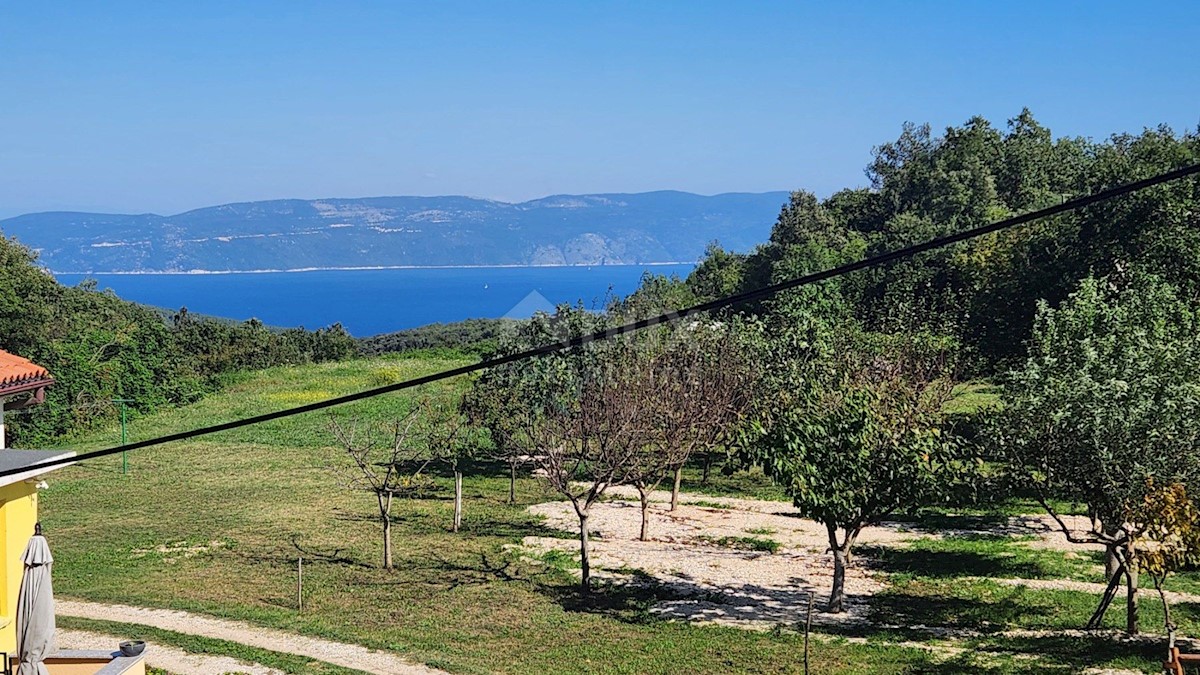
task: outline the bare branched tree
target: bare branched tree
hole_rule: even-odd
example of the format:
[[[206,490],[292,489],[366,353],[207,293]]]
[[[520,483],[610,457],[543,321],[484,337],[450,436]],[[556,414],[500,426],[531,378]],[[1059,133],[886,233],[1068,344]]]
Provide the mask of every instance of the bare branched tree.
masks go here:
[[[624,343],[616,342],[605,347],[603,356],[598,349],[587,349],[585,355],[543,364],[553,376],[546,378],[546,402],[540,415],[530,418],[529,436],[538,448],[533,458],[537,473],[570,502],[579,520],[581,561],[581,590],[589,593],[591,571],[588,522],[591,508],[609,487],[629,482],[637,447],[643,438],[642,422],[637,415],[630,415],[629,396],[620,370],[623,362],[612,353],[626,350]]]
[[[667,475],[675,473],[670,509],[676,509],[682,468],[697,450],[718,444],[745,413],[752,379],[749,364],[732,328],[717,322],[697,320],[664,333],[658,344],[644,346],[622,369],[627,378],[633,405],[641,407],[639,419],[645,420],[643,443],[638,447],[629,481],[639,492],[642,514],[640,540],[647,540],[649,496]]]
[[[353,420],[344,425],[335,418],[330,419],[330,430],[353,464],[348,469],[348,486],[352,489],[370,491],[376,498],[383,540],[383,569],[392,569],[391,507],[395,498],[420,498],[432,495],[437,490],[434,481],[422,474],[433,459],[419,438],[419,424],[427,406],[422,404],[416,406],[400,419],[391,424],[384,426]]]

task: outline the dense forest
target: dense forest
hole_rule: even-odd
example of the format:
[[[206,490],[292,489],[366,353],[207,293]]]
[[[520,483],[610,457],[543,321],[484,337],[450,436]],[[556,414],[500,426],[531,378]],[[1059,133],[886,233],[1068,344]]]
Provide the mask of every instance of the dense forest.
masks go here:
[[[14,241],[0,236],[0,348],[40,363],[52,372],[57,383],[49,389],[45,404],[9,414],[11,442],[26,448],[90,428],[115,417],[117,408],[112,399],[126,399],[134,412],[147,412],[162,406],[188,403],[221,386],[224,378],[243,370],[344,358],[358,353],[357,343],[338,325],[315,331],[299,329],[273,330],[256,321],[236,323],[192,315],[185,309],[167,317],[158,309],[124,301],[110,292],[99,292],[94,285],[63,286],[39,266],[34,252]]]
[[[979,116],[935,136],[929,125],[906,124],[897,139],[876,147],[866,172],[870,187],[842,190],[823,200],[806,191],[795,191],[780,213],[769,240],[748,254],[732,253],[712,244],[696,270],[684,281],[650,277],[626,304],[652,312],[663,304],[674,307],[750,289],[991,222],[1200,161],[1200,134],[1161,127],[1098,141],[1082,138],[1056,138],[1025,109],[1002,130]],[[1002,372],[1024,354],[1039,299],[1057,305],[1088,276],[1103,276],[1126,269],[1157,274],[1191,298],[1200,293],[1200,184],[1193,178],[1162,185],[1137,194],[922,255],[909,260],[825,282],[817,296],[812,290],[797,295],[820,297],[820,312],[853,318],[871,330],[885,331],[913,323],[961,340],[964,372],[985,376]],[[772,300],[734,311],[761,314]]]

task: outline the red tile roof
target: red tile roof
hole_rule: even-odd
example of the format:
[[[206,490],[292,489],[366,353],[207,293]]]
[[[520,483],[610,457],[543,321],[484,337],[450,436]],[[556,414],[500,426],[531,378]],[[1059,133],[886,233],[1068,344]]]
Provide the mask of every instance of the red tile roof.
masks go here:
[[[52,381],[50,373],[44,368],[28,360],[10,353],[0,350],[0,390],[9,390],[25,384],[44,386]]]

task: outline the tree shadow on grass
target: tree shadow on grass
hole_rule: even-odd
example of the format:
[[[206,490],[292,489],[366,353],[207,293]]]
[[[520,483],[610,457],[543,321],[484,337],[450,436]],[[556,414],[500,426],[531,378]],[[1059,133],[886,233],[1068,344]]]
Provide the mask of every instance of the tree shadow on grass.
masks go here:
[[[505,461],[487,458],[464,458],[459,462],[459,467],[464,476],[474,478],[503,478],[506,482],[510,475],[510,465]],[[454,475],[453,467],[447,462],[437,461],[426,464],[422,461],[413,463],[409,468],[414,469],[421,466],[423,474],[442,479],[452,479]],[[518,469],[517,476],[518,480],[529,477],[529,465],[520,465]]]
[[[921,547],[911,547],[901,548],[867,545],[860,547],[860,560],[867,561],[872,568],[885,572],[909,574],[933,578],[981,577],[1034,579],[1051,578],[1059,575],[1049,559],[1043,559],[1039,550],[1018,553],[1006,547],[1016,545],[990,536],[969,536],[955,538],[961,540],[974,540],[986,544],[975,550],[932,550]],[[992,542],[1002,543],[1007,545],[990,547],[985,545]]]
[[[1077,672],[1089,667],[1144,668],[1155,665],[1165,657],[1165,642],[1157,637],[1129,640],[1112,631],[1090,634],[1078,631],[1012,636],[1002,632],[1031,621],[1051,625],[1058,609],[1053,602],[1032,602],[1019,590],[999,598],[979,599],[887,593],[869,597],[850,597],[851,613],[859,615],[848,622],[819,611],[826,597],[818,592],[815,598],[814,630],[821,634],[868,639],[870,644],[893,645],[902,642],[928,645],[932,658],[913,672],[937,674],[962,673],[1006,673],[1040,671]],[[646,575],[624,584],[603,584],[588,595],[580,592],[575,585],[543,589],[569,611],[601,614],[626,623],[646,624],[671,619],[733,624],[769,623],[785,629],[802,631],[810,591],[800,583],[788,589],[768,588],[747,584],[715,590],[695,583],[689,590],[687,579],[669,585]],[[1180,615],[1198,613],[1200,606],[1179,606]],[[946,650],[948,639],[951,646],[965,650],[960,654]],[[821,650],[820,640],[811,648]]]
[[[480,552],[476,555],[467,555],[453,560],[434,551],[396,560],[394,573],[381,573],[374,578],[358,580],[355,584],[363,586],[406,586],[419,585],[442,591],[452,590],[464,586],[481,585],[499,582],[517,582],[529,580],[523,567],[517,559],[502,552]]]
[[[921,532],[938,533],[955,532],[963,534],[1001,535],[1032,534],[1035,530],[1014,520],[1003,514],[973,515],[932,512],[924,512],[916,514],[898,515],[880,524],[890,529],[908,529]]]
[[[667,583],[643,573],[630,581],[602,586],[587,597],[569,596],[573,603],[564,605],[567,609],[608,612],[614,603],[605,596],[611,596],[624,604],[636,599],[648,604],[640,608],[645,616],[638,620],[674,620],[760,628],[781,627],[799,629],[805,623],[811,597],[814,627],[823,632],[849,637],[922,641],[965,633],[985,633],[1002,631],[1025,622],[1050,622],[1059,609],[1052,603],[1032,602],[1023,588],[1006,589],[1005,595],[985,599],[952,597],[936,594],[886,592],[871,596],[850,595],[846,599],[847,612],[838,614],[824,613],[829,589],[823,586],[816,587],[803,578],[792,578],[782,587],[747,584],[727,585],[719,588],[695,582],[681,575]]]
[[[1052,603],[1030,603],[1022,589],[1016,588],[1004,596],[984,599],[890,592],[881,593],[867,599],[863,622],[844,626],[836,629],[839,634],[860,637],[893,637],[899,635],[911,640],[950,635],[959,632],[999,632],[1020,624],[1049,619],[1057,615],[1058,610]]]
[[[630,574],[636,579],[628,582],[613,583],[607,582],[594,583],[590,592],[583,593],[577,581],[567,581],[564,574],[559,576],[556,583],[546,578],[538,589],[569,612],[580,612],[604,615],[625,623],[638,624],[647,624],[663,620],[649,612],[657,603],[675,597],[671,591],[643,572],[634,570]]]
[[[539,537],[565,539],[576,539],[578,534],[546,526],[538,517],[506,509],[498,511],[493,507],[471,509],[469,501],[464,511],[463,527],[456,536],[480,536],[513,539],[514,543],[525,537]],[[449,532],[452,512],[449,503],[436,500],[397,501],[390,516],[394,527],[401,527],[412,534],[436,534]],[[378,511],[356,510],[336,508],[332,511],[334,520],[350,523],[367,523],[380,526]]]
[[[540,586],[541,592],[556,601],[567,611],[602,614],[626,623],[645,624],[663,621],[679,621],[701,623],[717,623],[762,629],[783,625],[797,625],[804,621],[811,594],[814,600],[814,611],[819,612],[827,600],[827,595],[813,588],[806,579],[790,578],[788,587],[768,587],[746,583],[718,587],[695,580],[680,571],[667,581],[640,570],[627,568],[618,570],[605,570],[593,579],[593,589],[587,594],[580,590],[577,578],[564,575]]]
[[[947,588],[945,584],[918,582],[909,587],[905,585],[871,596],[848,595],[846,614],[828,614],[823,611],[830,592],[826,584],[795,576],[772,587],[747,583],[717,586],[699,582],[680,572],[665,580],[636,570],[620,570],[617,578],[605,577],[590,594],[580,594],[575,583],[559,583],[542,589],[569,610],[611,614],[623,620],[647,621],[666,620],[724,624],[749,628],[794,627],[804,624],[811,598],[814,611],[812,623],[823,631],[849,637],[926,640],[964,634],[992,633],[1027,625],[1052,627],[1062,622],[1062,610],[1056,598],[1021,587],[996,587],[989,585],[976,589]]]
[[[525,537],[536,537],[577,541],[579,537],[578,534],[546,526],[545,524],[536,521],[522,522],[509,522],[497,522],[481,523],[476,527],[472,528],[487,536],[491,536],[519,540]]]
[[[1089,667],[1113,667],[1141,669],[1159,664],[1166,654],[1165,637],[1148,636],[1130,639],[1114,629],[1087,633],[1074,626],[1062,626],[1062,614],[1069,611],[1054,600],[1020,588],[1014,588],[999,596],[989,595],[978,598],[950,597],[934,594],[887,592],[869,598],[865,621],[841,626],[821,626],[821,632],[880,643],[908,642],[928,645],[935,653],[947,643],[966,652],[940,660],[921,672],[940,673],[973,672],[1024,672],[1048,670],[1052,672],[1078,672]],[[1180,606],[1180,615],[1200,608]],[[1019,626],[1045,626],[1037,629],[1020,630]]]
[[[302,558],[307,565],[332,565],[363,569],[371,569],[371,565],[351,557],[343,547],[322,548],[301,543],[297,534],[290,537],[288,547],[277,547],[270,549],[240,549],[223,551],[222,554],[229,555],[250,563],[265,564],[295,568],[298,558]]]
[[[1105,667],[1143,668],[1148,665],[1158,665],[1167,657],[1166,639],[1147,639],[1129,640],[1113,634],[1079,635],[1075,633],[1040,636],[1008,636],[992,640],[979,640],[970,646],[976,654],[1016,657],[1021,660],[1035,658],[1069,667],[1073,673],[1087,668]]]

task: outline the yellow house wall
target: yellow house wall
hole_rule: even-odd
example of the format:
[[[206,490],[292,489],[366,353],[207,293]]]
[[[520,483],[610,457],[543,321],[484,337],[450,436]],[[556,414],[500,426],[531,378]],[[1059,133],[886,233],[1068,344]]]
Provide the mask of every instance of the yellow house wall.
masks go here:
[[[110,663],[106,661],[94,660],[96,661],[81,661],[66,663],[47,663],[47,668],[51,675],[93,675]]]
[[[4,560],[0,567],[0,625],[0,650],[11,654],[16,652],[16,631],[15,620],[19,590],[23,571],[23,565],[20,558],[34,530],[38,517],[38,497],[36,487],[31,483],[19,482],[0,488],[0,559]]]

